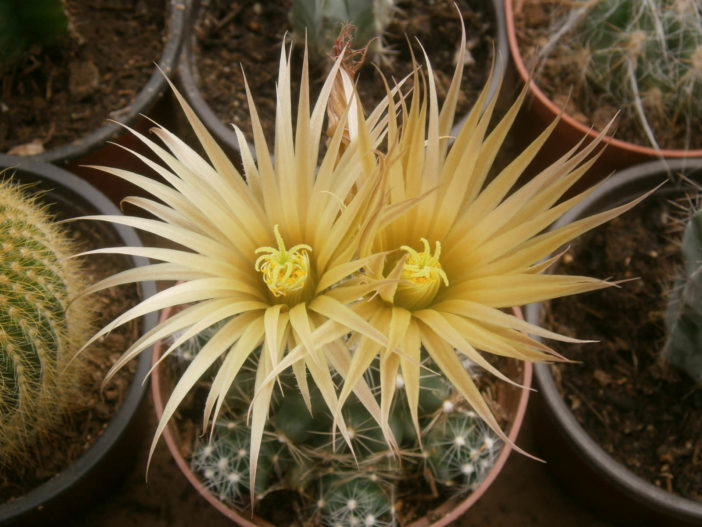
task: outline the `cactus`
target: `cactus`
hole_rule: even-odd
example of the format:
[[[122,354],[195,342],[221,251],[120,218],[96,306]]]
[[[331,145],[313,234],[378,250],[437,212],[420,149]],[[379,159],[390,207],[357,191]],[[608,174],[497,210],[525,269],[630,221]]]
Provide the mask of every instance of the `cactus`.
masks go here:
[[[352,47],[358,49],[364,48],[370,44],[371,56],[375,58],[381,57],[385,51],[382,45],[382,37],[391,21],[396,8],[393,0],[293,0],[289,15],[293,29],[293,37],[302,43],[307,39],[309,49],[317,58],[324,57],[333,48],[342,27],[349,24],[355,28]]]
[[[83,286],[78,262],[67,258],[73,252],[68,238],[52,221],[35,197],[28,197],[9,180],[0,184],[0,299],[0,464],[21,456],[30,441],[48,432],[61,414],[75,399],[76,380],[83,374],[78,360],[68,364],[88,331],[88,309],[80,300],[69,306],[76,294]]]
[[[698,0],[591,0],[580,4],[570,12],[567,20],[559,20],[553,26],[552,36],[539,54],[544,58],[560,40],[574,52],[573,60],[581,70],[581,79],[585,80],[612,105],[637,118],[651,144],[659,148],[659,138],[668,127],[684,125],[689,132],[690,125],[702,119],[702,2]]]
[[[348,526],[377,527],[394,525],[394,513],[391,494],[374,479],[363,472],[354,472],[349,474],[339,473],[331,474],[323,478],[320,485],[323,489],[323,496],[317,505],[321,511],[324,526],[332,527],[344,527]]]
[[[698,382],[702,382],[702,208],[692,215],[684,230],[681,249],[683,260],[683,269],[675,282],[666,312],[665,320],[668,335],[663,354],[669,362],[687,373]]]
[[[452,412],[436,423],[427,433],[424,440],[427,447],[426,458],[437,481],[448,487],[454,487],[463,493],[474,489],[483,479],[494,463],[500,448],[493,432],[472,412]]]
[[[27,47],[34,44],[43,45],[49,45],[54,43],[62,36],[68,32],[68,21],[63,0],[3,0],[0,4],[0,72],[8,68],[22,56]]]
[[[314,525],[337,527],[398,525],[394,505],[401,481],[411,479],[439,485],[450,493],[469,492],[480,483],[494,462],[502,446],[494,434],[465,404],[431,363],[426,363],[420,379],[420,407],[421,447],[410,418],[405,393],[400,390],[392,406],[390,424],[400,449],[400,458],[390,451],[376,422],[353,394],[345,405],[342,414],[351,438],[350,446],[336,434],[332,434],[333,420],[317,388],[311,387],[311,413],[300,393],[289,388],[295,385],[290,372],[281,376],[282,393],[276,396],[261,446],[254,496],[257,503],[269,492],[284,489],[298,493],[301,508],[308,511]],[[240,372],[226,400],[228,415],[216,421],[212,437],[199,440],[191,459],[191,467],[215,496],[246,514],[249,491],[249,432],[246,415],[252,399],[253,383],[248,368]],[[195,347],[204,344],[201,337],[194,337],[180,346],[193,353]],[[372,369],[368,378],[369,386],[377,385],[378,369]],[[398,376],[398,387],[403,380]]]

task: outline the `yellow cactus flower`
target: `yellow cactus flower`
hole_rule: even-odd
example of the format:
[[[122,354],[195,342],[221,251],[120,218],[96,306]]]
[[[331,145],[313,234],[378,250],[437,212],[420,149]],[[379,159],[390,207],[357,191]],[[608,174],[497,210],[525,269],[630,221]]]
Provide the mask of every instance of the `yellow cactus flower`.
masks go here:
[[[160,262],[118,274],[88,289],[88,293],[116,284],[148,280],[174,280],[176,284],[141,302],[97,333],[92,340],[145,313],[183,304],[183,309],[140,338],[116,363],[107,377],[157,341],[178,333],[164,357],[190,338],[220,322],[222,327],[197,354],[175,386],[156,431],[151,450],[186,394],[212,366],[218,366],[204,409],[204,426],[215,421],[234,379],[249,356],[255,355],[257,364],[256,396],[251,407],[251,489],[256,476],[256,462],[279,364],[286,354],[301,352],[302,357],[292,368],[309,407],[308,375],[316,383],[342,434],[347,437],[331,372],[345,373],[352,355],[343,343],[348,333],[358,333],[385,346],[387,338],[348,306],[371,291],[373,284],[362,284],[356,275],[366,262],[357,258],[359,241],[369,202],[376,190],[378,165],[375,150],[382,137],[382,105],[366,120],[361,111],[356,115],[339,115],[339,125],[329,139],[324,155],[320,155],[324,118],[342,58],[337,59],[312,109],[310,105],[307,59],[305,54],[295,120],[291,101],[290,56],[283,47],[280,57],[274,155],[268,150],[251,94],[247,90],[253,125],[254,153],[237,127],[244,178],[231,162],[177,91],[176,95],[208,159],[202,157],[165,128],[157,127],[152,131],[167,148],[136,132],[132,132],[159,157],[162,165],[134,152],[146,165],[162,177],[165,183],[129,171],[106,167],[94,167],[129,181],[150,193],[155,198],[130,197],[125,201],[146,211],[152,218],[115,216],[90,218],[129,225],[158,236],[182,248],[146,247],[114,248],[97,251],[137,255]],[[379,407],[367,385],[357,382],[355,392],[378,421]],[[389,443],[393,441],[389,427],[383,428]],[[354,140],[349,142],[348,117]]]
[[[527,334],[565,341],[575,340],[527,323],[502,309],[612,286],[612,282],[587,277],[547,274],[543,272],[559,257],[553,253],[573,238],[631,208],[636,201],[549,232],[545,229],[588,194],[589,190],[568,198],[566,194],[597,158],[597,140],[579,151],[573,149],[520,187],[515,184],[555,127],[555,122],[491,180],[491,167],[515,118],[525,92],[488,133],[496,102],[485,88],[456,137],[450,137],[462,73],[463,57],[457,58],[458,65],[443,106],[439,108],[431,65],[427,56],[425,74],[415,73],[411,101],[390,101],[385,152],[375,213],[363,237],[358,256],[369,261],[364,274],[381,284],[375,296],[352,307],[387,338],[387,344],[360,335],[339,400],[342,404],[375,358],[380,356],[381,414],[386,421],[396,389],[396,377],[401,373],[417,435],[420,368],[427,355],[472,407],[504,439],[508,441],[463,363],[466,358],[507,382],[512,382],[482,356],[482,352],[529,361],[560,359],[554,351]]]

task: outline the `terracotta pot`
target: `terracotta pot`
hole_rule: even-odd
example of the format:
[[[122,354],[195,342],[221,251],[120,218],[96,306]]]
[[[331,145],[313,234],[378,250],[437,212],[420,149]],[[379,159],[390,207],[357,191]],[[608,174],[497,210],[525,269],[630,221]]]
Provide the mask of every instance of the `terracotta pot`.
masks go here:
[[[542,431],[537,436],[540,455],[547,461],[547,468],[554,473],[565,487],[588,507],[594,509],[605,517],[629,525],[648,525],[663,526],[702,525],[702,502],[691,500],[669,493],[641,478],[613,458],[589,436],[587,432],[578,422],[557,388],[549,366],[541,364],[535,367],[539,395],[534,409],[538,422],[534,424]],[[687,171],[687,176],[702,184],[702,159],[655,161],[635,166],[623,171],[596,190],[555,224],[553,228],[629,201],[666,180],[668,167],[674,172]],[[526,319],[532,323],[539,323],[540,304],[533,304],[526,307]],[[668,183],[649,199],[672,197],[675,191],[674,185]]]
[[[511,452],[511,447],[505,445],[481,484],[469,496],[462,498],[458,497],[450,499],[420,519],[411,523],[408,527],[440,527],[445,526],[462,516],[486,491],[498,476]],[[179,433],[172,421],[164,431],[163,436],[170,452],[180,470],[202,497],[228,518],[241,527],[275,527],[263,519],[256,517],[244,517],[221,501],[206,488],[191,468],[182,451]],[[523,385],[525,389],[519,389],[499,382],[497,398],[499,403],[512,418],[506,432],[511,441],[516,441],[525,414],[531,386],[532,368],[531,363],[521,363],[510,361],[510,369],[504,373]],[[158,366],[152,372],[152,392],[157,418],[161,418],[164,406],[173,384],[166,367]],[[154,346],[153,363],[156,364],[163,350],[162,342]],[[162,322],[171,315],[171,309],[163,311],[161,318]],[[522,311],[516,308],[520,316]]]
[[[522,130],[526,135],[533,137],[557,117],[561,114],[561,120],[544,150],[555,150],[554,159],[576,144],[584,137],[595,138],[599,132],[569,116],[545,94],[531,78],[530,71],[526,66],[520,52],[515,27],[515,14],[521,11],[524,0],[504,0],[504,9],[507,35],[513,63],[523,83],[529,83],[530,95],[524,113]],[[615,169],[620,169],[634,164],[662,158],[702,157],[702,149],[690,150],[665,150],[657,151],[651,147],[616,139],[612,136],[606,136],[603,141],[607,146],[596,168],[590,171],[591,174],[598,174],[597,180],[602,179]]]
[[[150,358],[146,355],[138,361],[134,378],[118,411],[102,434],[85,453],[62,472],[25,495],[10,502],[0,504],[0,525],[59,525],[63,519],[73,516],[103,498],[119,483],[136,456],[137,449],[143,448],[144,422],[146,417],[141,408],[147,386],[143,383],[150,367]],[[44,192],[42,199],[58,217],[74,217],[89,214],[119,214],[118,209],[100,192],[83,180],[53,165],[22,157],[0,155],[0,169],[11,167],[15,179],[22,183],[36,183],[35,190]],[[95,221],[95,228],[106,245],[141,245],[135,229]],[[144,298],[155,294],[156,288],[154,281],[141,284],[141,293]],[[140,331],[145,332],[156,325],[157,318],[154,314],[143,319]],[[143,258],[128,258],[124,267],[146,264]]]
[[[125,197],[139,192],[137,188],[115,177],[106,176],[84,166],[94,164],[113,166],[119,165],[121,168],[143,170],[142,165],[132,156],[125,156],[124,150],[117,145],[143,152],[144,148],[130,133],[126,133],[121,123],[145,133],[154,124],[143,116],[148,115],[156,121],[170,128],[174,128],[173,119],[175,103],[170,96],[165,97],[167,84],[165,75],[171,76],[176,67],[184,36],[191,0],[167,0],[164,4],[164,15],[166,19],[166,34],[161,56],[148,81],[137,94],[134,100],[120,112],[118,117],[105,118],[105,124],[96,130],[86,131],[85,135],[71,143],[62,145],[30,157],[37,161],[53,163],[63,167],[91,183],[117,204]]]
[[[199,88],[200,79],[195,52],[197,45],[197,36],[195,31],[186,36],[178,67],[178,77],[182,90],[183,95],[226,153],[233,159],[238,159],[238,141],[233,129],[229,123],[222,122],[205,100]],[[509,54],[509,47],[505,25],[504,11],[502,5],[502,0],[490,0],[490,6],[494,15],[496,31],[495,40],[495,74],[491,87],[491,95],[497,91],[501,75],[505,72]],[[466,121],[464,117],[459,119],[454,127],[454,132]],[[196,12],[192,19],[197,20]]]

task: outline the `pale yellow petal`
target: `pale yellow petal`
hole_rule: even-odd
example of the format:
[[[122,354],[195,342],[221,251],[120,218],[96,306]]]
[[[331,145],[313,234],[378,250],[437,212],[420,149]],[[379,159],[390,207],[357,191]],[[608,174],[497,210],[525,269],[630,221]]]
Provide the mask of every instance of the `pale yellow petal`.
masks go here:
[[[510,379],[492,365],[483,357],[478,353],[474,346],[469,332],[461,332],[452,322],[458,322],[456,315],[446,314],[441,314],[434,310],[422,310],[414,313],[414,317],[422,322],[428,327],[438,334],[449,344],[455,349],[479,366],[498,378],[507,383],[519,385]],[[462,326],[457,324],[459,328]]]
[[[452,287],[445,296],[446,300],[461,298],[496,308],[505,308],[524,305],[569,295],[610,287],[613,283],[589,277],[576,276],[515,274],[484,277],[465,281]]]
[[[332,320],[377,342],[382,345],[386,345],[387,341],[386,336],[379,331],[346,305],[328,295],[322,295],[315,298],[309,305],[309,309],[318,313],[330,320]]]
[[[484,322],[515,330],[549,339],[573,343],[582,343],[589,342],[571,338],[558,334],[536,325],[529,323],[522,319],[511,314],[506,313],[498,309],[478,303],[463,299],[454,299],[440,302],[433,307],[436,311],[450,313],[479,322]]]

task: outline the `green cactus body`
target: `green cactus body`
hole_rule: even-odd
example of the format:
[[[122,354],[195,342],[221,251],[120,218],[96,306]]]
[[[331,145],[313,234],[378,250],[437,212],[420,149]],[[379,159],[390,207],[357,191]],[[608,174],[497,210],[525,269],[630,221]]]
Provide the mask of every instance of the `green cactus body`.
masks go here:
[[[371,43],[371,53],[374,57],[383,53],[381,39],[392,19],[395,8],[393,0],[293,0],[289,14],[295,38],[301,42],[307,40],[310,51],[318,57],[323,57],[331,51],[343,25],[350,24],[355,28],[353,47],[359,49]]]
[[[576,5],[565,20],[553,24],[553,36],[543,47],[541,55],[546,57],[559,38],[572,53],[571,62],[580,68],[580,77],[587,80],[590,87],[601,96],[596,99],[635,116],[653,147],[659,146],[657,138],[666,127],[691,125],[702,118],[702,0],[591,0]],[[581,90],[582,86],[575,86],[576,93]],[[585,94],[591,98],[589,90],[585,88]]]
[[[446,488],[449,493],[469,492],[479,484],[492,466],[502,446],[492,431],[465,407],[465,403],[453,392],[445,379],[436,372],[433,364],[428,364],[420,379],[420,415],[421,445],[411,421],[406,399],[400,390],[391,408],[390,423],[400,450],[399,456],[390,451],[377,424],[354,394],[341,409],[352,445],[332,432],[333,420],[316,388],[310,390],[312,413],[300,393],[288,388],[294,382],[281,375],[282,393],[276,396],[262,441],[254,495],[257,502],[276,489],[297,492],[301,509],[308,512],[308,525],[336,527],[388,526],[397,525],[394,501],[403,480],[423,481]],[[254,388],[246,371],[239,375],[227,397],[227,416],[217,420],[212,437],[198,442],[191,459],[191,466],[214,495],[246,514],[245,510],[249,503],[249,452],[250,432],[247,422],[247,414]],[[192,346],[203,345],[194,340],[183,344],[191,357],[198,352]],[[367,380],[372,387],[378,382],[379,370],[374,370]],[[403,379],[398,376],[398,387]]]
[[[80,371],[78,366],[67,368],[70,358],[77,351],[80,339],[87,335],[85,306],[72,306],[70,311],[81,315],[77,321],[68,316],[69,303],[80,287],[78,264],[68,259],[69,251],[68,242],[35,200],[24,197],[21,190],[9,182],[0,183],[0,325],[0,461],[19,454],[34,435],[44,433],[61,413],[61,408],[70,403],[72,391]]]
[[[55,43],[60,37],[68,32],[68,21],[63,0],[3,0],[0,4],[0,72],[7,68],[20,58],[27,47],[32,44],[47,45]]]
[[[212,440],[201,443],[192,459],[191,464],[194,470],[201,474],[207,488],[211,490],[219,499],[225,502],[240,505],[249,499],[250,437],[250,433],[244,422],[240,420],[223,420],[218,422],[214,430]],[[258,465],[257,472],[255,494],[260,495],[266,489],[270,476],[272,464],[270,439],[261,444],[261,461]]]
[[[497,454],[500,450],[497,439],[494,434],[475,414],[458,412],[447,415],[439,421],[426,433],[424,442],[427,450],[430,467],[437,481],[449,487],[455,487],[463,491],[474,489],[483,479],[494,463]]]
[[[691,217],[684,231],[682,242],[683,270],[675,282],[666,312],[666,324],[668,335],[663,354],[669,362],[687,373],[698,382],[702,382],[702,208]]]

